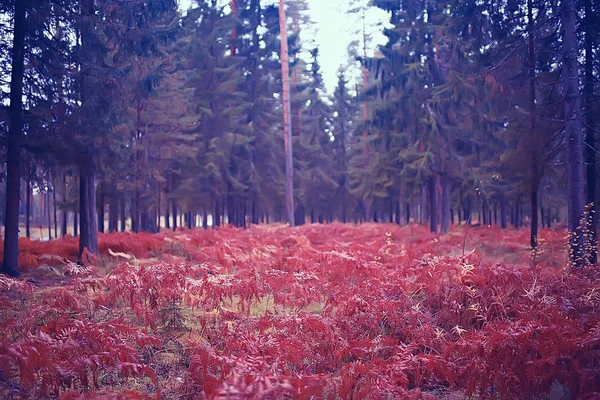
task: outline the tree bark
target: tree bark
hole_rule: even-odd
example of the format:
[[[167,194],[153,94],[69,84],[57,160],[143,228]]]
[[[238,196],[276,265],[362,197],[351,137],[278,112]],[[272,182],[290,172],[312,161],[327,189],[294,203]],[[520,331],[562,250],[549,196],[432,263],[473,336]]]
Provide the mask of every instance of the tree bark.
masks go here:
[[[580,228],[580,222],[583,215],[585,198],[582,121],[578,61],[578,45],[576,31],[576,12],[574,0],[562,0],[561,5],[561,13],[563,29],[563,68],[565,101],[564,99],[565,113],[567,176],[568,206],[568,228],[571,233],[570,248],[570,262],[572,267],[582,267],[586,263],[584,251],[587,244]]]
[[[80,168],[80,219],[79,223],[80,229],[79,252],[79,259],[81,260],[82,253],[86,248],[91,254],[98,255],[97,231],[96,198],[95,175],[93,165],[88,162]]]
[[[31,239],[31,215],[32,199],[31,179],[28,175],[26,185],[26,196],[25,215],[26,237]]]
[[[295,226],[294,213],[293,167],[291,112],[290,85],[289,80],[289,56],[287,38],[287,23],[285,7],[285,0],[279,0],[279,13],[280,35],[281,57],[282,91],[284,130],[285,164],[285,203],[288,222],[290,226]]]
[[[596,152],[594,114],[594,76],[593,65],[594,57],[593,52],[594,42],[594,38],[592,30],[594,17],[592,10],[592,0],[585,0],[585,17],[584,21],[585,31],[585,81],[583,90],[584,96],[586,115],[585,159],[586,164],[587,197],[586,201],[589,212],[588,221],[590,233],[589,238],[593,245],[589,247],[590,252],[589,257],[589,261],[592,265],[597,263],[597,236],[598,218],[596,214],[597,207],[596,194]]]
[[[2,266],[0,272],[10,276],[18,276],[18,258],[19,248],[18,244],[19,226],[19,214],[21,170],[21,142],[23,135],[22,100],[23,92],[24,63],[26,8],[27,1],[16,1],[15,7],[13,37],[11,81],[10,86],[9,127],[7,146],[6,173],[6,189],[4,255]]]
[[[105,229],[104,222],[105,217],[104,212],[105,201],[105,197],[103,193],[102,193],[97,197],[99,197],[98,202],[98,209],[97,213],[98,219],[98,231],[102,233],[104,233]]]
[[[441,176],[441,188],[442,194],[441,199],[442,203],[441,208],[441,233],[445,234],[449,233],[450,229],[451,211],[451,189],[450,178],[447,173],[446,173]]]
[[[63,203],[63,205],[63,206],[61,210],[61,237],[65,237],[68,233],[67,224],[67,212],[66,208]],[[67,200],[67,185],[66,174],[63,168],[62,179],[62,184],[63,188],[62,195],[62,200],[64,204]]]
[[[530,94],[529,99],[530,127],[530,134],[533,138],[535,134],[536,124],[536,92],[535,85],[536,73],[535,69],[536,65],[535,55],[534,34],[533,5],[533,0],[527,0],[528,16],[528,69]],[[536,159],[537,149],[531,149],[531,187],[530,199],[531,209],[530,244],[532,249],[536,249],[538,240],[538,189],[540,180],[537,161]],[[536,142],[536,147],[540,146]]]
[[[435,174],[431,176],[429,183],[429,196],[430,232],[438,232],[438,200],[437,189],[439,185],[439,175]]]
[[[112,194],[109,198],[109,207],[108,226],[108,230],[110,234],[118,230],[119,214],[119,208],[118,199],[116,194]]]
[[[126,202],[125,195],[121,194],[119,198],[119,204],[120,224],[120,232],[125,232],[126,230],[126,220],[127,218],[125,210],[126,206]]]

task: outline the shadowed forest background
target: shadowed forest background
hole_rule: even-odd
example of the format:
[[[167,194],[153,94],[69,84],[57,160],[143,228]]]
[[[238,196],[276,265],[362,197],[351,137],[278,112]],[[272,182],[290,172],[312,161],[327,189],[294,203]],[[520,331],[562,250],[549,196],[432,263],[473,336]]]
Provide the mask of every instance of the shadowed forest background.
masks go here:
[[[308,0],[199,0],[181,4],[173,0],[0,0],[0,218],[4,238],[0,282],[0,392],[8,398],[235,398],[591,399],[600,397],[600,295],[597,289],[597,140],[600,124],[600,2],[596,0],[357,0],[339,1],[357,26],[343,58],[339,60],[336,86],[325,84],[319,44],[304,33],[317,29]],[[375,24],[366,17],[374,8],[385,14],[385,24]],[[374,31],[384,36],[380,46],[373,39]]]

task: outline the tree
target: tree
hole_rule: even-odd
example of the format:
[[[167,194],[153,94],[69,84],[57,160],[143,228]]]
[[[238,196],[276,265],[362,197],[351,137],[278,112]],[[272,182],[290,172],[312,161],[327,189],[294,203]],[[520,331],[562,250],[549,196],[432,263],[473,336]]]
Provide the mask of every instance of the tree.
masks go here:
[[[281,50],[280,54],[281,62],[282,86],[282,107],[284,123],[285,166],[285,172],[286,192],[285,196],[286,214],[290,226],[295,226],[294,213],[293,163],[292,139],[291,108],[289,74],[289,60],[287,34],[287,22],[285,8],[285,0],[279,0],[280,42]]]
[[[22,108],[25,42],[26,2],[22,1],[16,1],[14,10],[12,60],[10,91],[9,126],[7,152],[6,214],[4,246],[4,258],[0,272],[12,276],[18,276],[18,246],[21,167],[23,128]]]
[[[567,175],[568,209],[568,228],[571,235],[570,240],[570,259],[572,267],[580,267],[586,264],[585,256],[586,242],[587,238],[583,231],[585,227],[581,224],[584,211],[585,193],[583,146],[583,139],[578,59],[578,42],[576,32],[576,12],[574,0],[563,0],[561,4],[561,16],[563,28],[563,69],[565,101],[564,99],[565,115]]]

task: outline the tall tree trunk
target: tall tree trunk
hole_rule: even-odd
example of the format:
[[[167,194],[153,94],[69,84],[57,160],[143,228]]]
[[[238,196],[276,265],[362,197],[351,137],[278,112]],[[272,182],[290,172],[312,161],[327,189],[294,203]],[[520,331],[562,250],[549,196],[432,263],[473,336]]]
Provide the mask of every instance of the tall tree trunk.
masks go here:
[[[578,62],[578,45],[576,31],[576,12],[574,0],[562,0],[561,5],[561,13],[563,29],[563,68],[565,101],[564,99],[565,111],[567,178],[568,204],[568,228],[571,233],[570,248],[570,262],[573,267],[581,267],[586,263],[584,250],[587,246],[584,235],[580,232],[580,222],[583,215],[585,198],[584,187],[583,136],[582,128],[581,105]]]
[[[54,238],[58,238],[58,214],[56,196],[56,191],[57,190],[53,189],[52,194],[53,215],[54,225]]]
[[[120,224],[120,232],[125,232],[126,230],[126,222],[127,218],[125,208],[126,210],[126,202],[125,195],[121,194],[119,198],[119,204]]]
[[[51,197],[49,192],[47,192],[46,195],[46,208],[47,212],[48,232],[48,237],[50,241],[52,238],[52,223],[51,204]]]
[[[529,99],[530,127],[530,134],[532,138],[535,134],[536,124],[536,92],[535,85],[536,73],[535,69],[536,65],[535,53],[534,36],[533,0],[527,0],[528,18],[528,69],[530,94]],[[530,195],[531,213],[530,240],[531,249],[537,248],[538,236],[538,189],[540,180],[539,175],[537,159],[537,155],[539,145],[536,142],[535,149],[530,149],[531,165],[531,191]]]
[[[177,204],[175,200],[172,200],[171,204],[172,208],[172,228],[174,232],[176,230],[178,226],[177,217]]]
[[[295,226],[294,213],[293,167],[291,109],[289,73],[289,56],[287,38],[287,30],[285,4],[285,0],[279,0],[279,13],[281,57],[282,91],[284,126],[285,167],[285,200],[287,218],[290,226]]]
[[[10,86],[9,127],[7,146],[6,176],[5,234],[4,239],[4,256],[0,273],[12,276],[18,276],[18,256],[19,214],[21,170],[21,141],[23,134],[22,104],[23,88],[26,9],[27,1],[16,1],[15,5],[13,37],[11,81]]]
[[[596,158],[595,124],[593,106],[594,108],[594,76],[593,65],[594,57],[593,53],[594,41],[593,25],[594,17],[592,10],[592,0],[585,0],[585,17],[584,21],[585,31],[585,81],[583,90],[584,96],[586,115],[585,159],[586,163],[587,197],[586,203],[589,211],[588,221],[590,233],[589,238],[593,245],[589,246],[590,252],[589,257],[589,261],[592,265],[597,263],[597,239],[598,217],[596,214],[597,207],[596,194]]]
[[[451,191],[450,178],[448,174],[444,173],[441,177],[441,189],[442,193],[441,200],[441,233],[445,234],[449,233],[450,229],[451,209]]]
[[[67,224],[68,223],[67,218],[67,211],[64,203],[66,203],[67,199],[67,185],[66,174],[63,168],[62,179],[62,184],[63,188],[61,198],[62,196],[63,206],[61,210],[61,237],[65,237],[68,233]]]
[[[83,160],[79,166],[80,177],[79,210],[80,214],[79,221],[80,230],[79,235],[79,261],[84,262],[81,258],[85,248],[94,255],[98,255],[97,230],[96,197],[94,155],[94,151],[89,144],[84,144],[85,150],[85,154],[81,155]],[[81,6],[81,13],[85,23],[81,35],[81,53],[86,57],[93,53],[93,41],[91,37],[93,35],[94,27],[93,21],[94,13],[94,0],[80,0]],[[80,93],[82,105],[87,106],[88,101],[92,96],[92,88],[90,84],[91,74],[90,67],[84,63],[82,67],[81,93]],[[88,107],[88,113],[87,117],[91,120],[91,107]]]
[[[406,224],[409,225],[410,225],[411,211],[410,205],[410,201],[407,201],[406,203],[405,212]]]
[[[73,213],[73,227],[74,237],[77,237],[79,233],[78,230],[79,227],[78,216],[79,215],[77,210],[76,209]]]
[[[105,197],[104,193],[100,193],[98,201],[98,209],[97,213],[98,217],[98,231],[102,233],[104,233],[105,229],[104,223],[105,217],[104,213],[105,203]]]
[[[80,229],[79,254],[80,262],[84,248],[94,255],[98,255],[97,228],[96,201],[95,174],[92,164],[86,161],[86,165],[80,166],[80,219],[79,223]]]
[[[531,249],[535,249],[537,247],[538,237],[538,227],[539,223],[538,216],[538,194],[537,189],[536,191],[532,191],[531,196],[531,205],[532,213],[531,217],[530,240]]]
[[[439,185],[439,175],[435,174],[431,176],[429,183],[429,199],[430,221],[430,232],[438,232],[438,196],[437,189]]]
[[[28,174],[26,185],[26,196],[25,215],[26,237],[31,239],[31,218],[32,196],[31,179]]]
[[[108,221],[109,219],[108,229],[109,233],[113,233],[118,230],[119,214],[119,208],[118,199],[117,195],[113,193],[109,198],[109,212]]]

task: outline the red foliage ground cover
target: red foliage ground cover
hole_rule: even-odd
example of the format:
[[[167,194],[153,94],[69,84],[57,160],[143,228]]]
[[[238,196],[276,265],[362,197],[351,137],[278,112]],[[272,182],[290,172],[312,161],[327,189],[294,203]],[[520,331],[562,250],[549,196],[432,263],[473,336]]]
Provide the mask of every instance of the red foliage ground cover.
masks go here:
[[[190,398],[198,398],[459,399],[478,398],[501,399],[591,399],[600,397],[600,291],[593,271],[570,272],[564,268],[564,232],[542,231],[542,248],[533,261],[526,247],[527,231],[503,231],[493,228],[458,228],[442,239],[421,227],[331,224],[306,226],[292,229],[282,226],[258,226],[244,231],[231,228],[155,235],[144,234],[102,235],[99,242],[103,255],[97,266],[119,263],[106,274],[98,274],[93,266],[81,267],[69,262],[53,271],[62,273],[57,284],[47,285],[38,277],[35,285],[0,277],[0,390],[7,398]],[[74,257],[76,241],[68,239],[51,242],[24,242],[22,258],[31,258],[30,268]],[[125,253],[135,256],[124,262]]]

